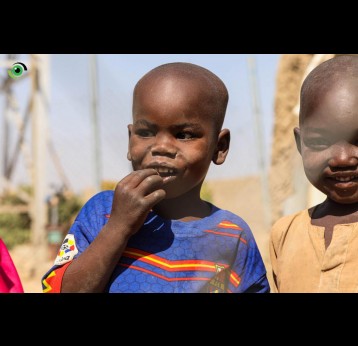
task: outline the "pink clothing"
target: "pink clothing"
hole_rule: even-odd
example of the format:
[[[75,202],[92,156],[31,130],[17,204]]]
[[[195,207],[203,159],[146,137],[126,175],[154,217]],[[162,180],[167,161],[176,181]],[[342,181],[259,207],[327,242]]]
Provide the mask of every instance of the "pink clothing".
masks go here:
[[[4,242],[0,238],[0,293],[22,293],[24,292],[18,273]]]

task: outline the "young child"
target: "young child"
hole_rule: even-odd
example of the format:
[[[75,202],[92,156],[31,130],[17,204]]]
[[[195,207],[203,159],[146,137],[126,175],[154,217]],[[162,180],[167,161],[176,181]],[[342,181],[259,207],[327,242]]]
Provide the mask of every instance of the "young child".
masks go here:
[[[132,163],[133,171],[118,183],[114,191],[103,191],[91,198],[81,210],[63,243],[52,268],[43,276],[43,292],[154,292],[158,293],[211,292],[270,292],[264,264],[250,229],[243,219],[226,210],[222,210],[200,198],[200,191],[211,162],[220,165],[224,163],[229,150],[230,134],[229,129],[221,129],[224,120],[228,99],[228,92],[222,81],[210,71],[197,65],[186,63],[170,63],[155,68],[142,77],[136,85],[133,94],[133,124],[128,125],[129,145],[127,157]]]
[[[301,154],[305,173],[310,183],[327,196],[324,202],[311,208],[280,219],[274,224],[271,234],[270,251],[275,284],[278,292],[358,292],[358,277],[357,273],[358,263],[358,56],[337,56],[319,65],[306,78],[301,89],[299,127],[294,129],[294,133],[298,150]]]
[[[4,242],[0,238],[0,293],[22,293],[24,292],[21,281],[15,266]]]

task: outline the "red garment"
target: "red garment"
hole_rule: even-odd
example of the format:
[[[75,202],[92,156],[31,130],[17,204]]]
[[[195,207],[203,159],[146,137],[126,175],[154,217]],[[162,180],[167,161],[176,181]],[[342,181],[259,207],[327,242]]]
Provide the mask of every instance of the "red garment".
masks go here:
[[[24,293],[24,291],[18,273],[4,242],[0,238],[0,293]]]

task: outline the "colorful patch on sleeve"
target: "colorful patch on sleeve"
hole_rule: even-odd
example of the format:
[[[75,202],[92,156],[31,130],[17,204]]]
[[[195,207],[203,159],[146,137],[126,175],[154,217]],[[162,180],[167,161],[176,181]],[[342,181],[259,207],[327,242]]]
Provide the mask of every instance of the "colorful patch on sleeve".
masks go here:
[[[67,264],[50,272],[48,276],[42,280],[42,285],[43,293],[59,293],[61,292],[61,288],[63,276],[67,268],[70,264],[71,263],[67,263]]]
[[[54,265],[62,265],[68,262],[73,260],[74,256],[78,253],[78,248],[77,250],[75,239],[73,234],[67,234],[62,244],[55,260]]]

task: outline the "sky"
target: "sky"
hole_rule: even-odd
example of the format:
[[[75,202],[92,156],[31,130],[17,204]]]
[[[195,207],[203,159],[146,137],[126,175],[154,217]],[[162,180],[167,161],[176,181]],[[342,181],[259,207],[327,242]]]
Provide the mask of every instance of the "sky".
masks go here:
[[[131,121],[132,92],[137,81],[152,68],[165,63],[179,61],[197,64],[210,70],[223,80],[229,92],[229,101],[224,126],[231,130],[231,146],[226,162],[220,166],[211,165],[206,179],[220,179],[259,175],[261,167],[258,158],[260,153],[259,145],[264,148],[265,166],[269,165],[273,127],[275,82],[280,54],[109,54],[97,54],[98,95],[98,114],[100,134],[99,160],[101,179],[106,180],[118,181],[131,172],[130,162],[126,159],[128,140],[127,126]],[[95,179],[95,164],[93,127],[91,120],[91,93],[90,58],[89,54],[51,54],[50,58],[48,126],[48,134],[54,145],[64,171],[72,189],[77,192],[93,186]],[[30,78],[14,83],[14,93],[20,105],[20,112],[22,115],[29,98]],[[61,187],[61,179],[54,166],[50,154],[48,154],[47,178],[49,186]],[[25,161],[22,156],[16,167],[14,183],[30,183],[30,178],[25,169]],[[29,55],[24,54],[17,57],[17,61],[29,63]],[[29,125],[26,136],[27,146],[31,149],[31,133]],[[17,135],[16,127],[11,125],[12,147]],[[256,64],[256,74],[249,71],[249,59]],[[5,103],[4,94],[0,93],[0,107],[4,111]],[[257,98],[258,112],[254,113],[253,96]],[[2,79],[7,77],[6,68],[0,66]],[[0,122],[2,137],[4,112],[2,112]],[[259,126],[263,134],[259,137],[254,133]],[[254,94],[252,87],[253,81],[258,84]],[[255,114],[260,118],[260,124],[256,125]],[[0,158],[2,172],[2,162],[3,148],[1,147]],[[6,56],[2,55],[0,59],[4,60]]]

